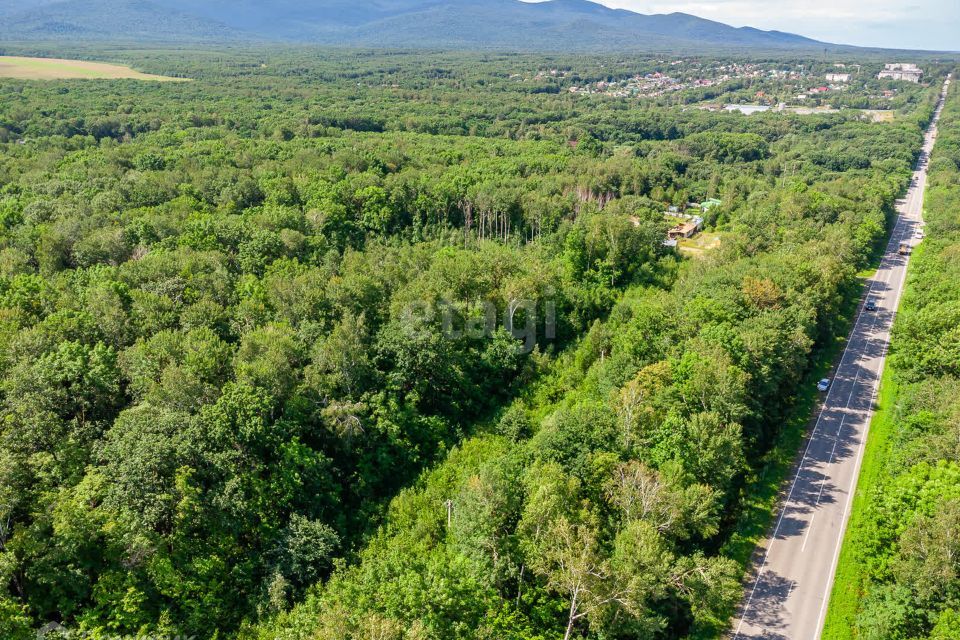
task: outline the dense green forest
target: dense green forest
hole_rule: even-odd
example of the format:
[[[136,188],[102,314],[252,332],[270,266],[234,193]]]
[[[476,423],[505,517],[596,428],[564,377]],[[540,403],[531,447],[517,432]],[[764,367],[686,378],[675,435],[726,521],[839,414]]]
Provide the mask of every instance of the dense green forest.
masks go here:
[[[960,636],[960,570],[957,533],[960,522],[960,440],[960,338],[957,327],[960,320],[960,264],[957,259],[960,240],[960,96],[955,86],[941,119],[939,136],[931,159],[925,205],[926,237],[911,262],[910,277],[891,343],[889,375],[885,378],[877,427],[867,483],[847,538],[844,569],[834,597],[840,603],[832,627],[833,637],[855,637],[874,640],[920,638],[947,640]]]
[[[774,444],[807,370],[844,324],[842,311],[858,293],[857,275],[882,243],[895,201],[907,182],[945,67],[929,66],[931,87],[905,87],[893,123],[865,123],[855,111],[821,115],[715,113],[626,100],[589,100],[507,83],[512,69],[555,66],[555,57],[271,52],[152,51],[124,53],[139,69],[193,78],[187,83],[0,80],[0,637],[30,638],[49,620],[96,634],[190,634],[200,638],[671,638],[719,634],[739,593],[743,567],[723,549],[742,515],[745,481]],[[692,257],[664,245],[666,208],[711,198],[723,203],[704,214],[719,244]],[[956,169],[943,151],[938,180],[945,195]],[[564,64],[593,74],[598,62],[573,57]]]

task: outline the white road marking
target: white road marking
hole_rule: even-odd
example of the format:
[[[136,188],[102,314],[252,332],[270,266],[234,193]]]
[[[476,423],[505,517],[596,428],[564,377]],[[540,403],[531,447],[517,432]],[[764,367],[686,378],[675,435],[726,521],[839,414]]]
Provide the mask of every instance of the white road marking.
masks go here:
[[[814,521],[816,513],[811,516],[810,522],[808,526],[807,531],[804,537],[803,543],[801,549],[801,553],[805,551],[805,549],[810,530],[812,529],[812,525]]]

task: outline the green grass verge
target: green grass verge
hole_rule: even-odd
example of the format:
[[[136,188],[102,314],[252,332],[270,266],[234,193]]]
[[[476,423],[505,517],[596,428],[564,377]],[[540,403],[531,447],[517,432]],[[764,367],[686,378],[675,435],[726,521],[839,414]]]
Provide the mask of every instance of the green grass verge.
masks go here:
[[[876,410],[871,422],[850,517],[844,537],[826,617],[822,640],[848,640],[854,636],[854,627],[867,577],[865,565],[859,553],[862,546],[858,539],[865,534],[869,525],[867,517],[871,494],[878,483],[884,470],[884,462],[890,438],[894,431],[896,410],[897,390],[895,375],[890,366],[886,366],[881,381]]]

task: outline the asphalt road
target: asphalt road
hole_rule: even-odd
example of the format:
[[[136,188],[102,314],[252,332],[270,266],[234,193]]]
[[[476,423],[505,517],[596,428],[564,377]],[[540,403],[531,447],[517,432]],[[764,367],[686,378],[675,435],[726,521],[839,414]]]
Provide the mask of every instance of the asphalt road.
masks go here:
[[[943,102],[943,94],[934,119],[925,136],[923,150],[914,173],[912,186],[898,205],[899,215],[877,273],[868,281],[868,294],[876,300],[878,310],[871,312],[861,306],[831,386],[825,398],[772,533],[758,559],[733,629],[734,640],[765,639],[815,640],[820,637],[841,544],[862,459],[863,450],[889,342],[890,331],[903,289],[909,255],[899,255],[899,244],[906,241],[911,247],[920,241],[916,235],[922,224],[922,207],[928,157],[936,138],[936,128]],[[944,96],[949,83],[949,78],[944,85]]]

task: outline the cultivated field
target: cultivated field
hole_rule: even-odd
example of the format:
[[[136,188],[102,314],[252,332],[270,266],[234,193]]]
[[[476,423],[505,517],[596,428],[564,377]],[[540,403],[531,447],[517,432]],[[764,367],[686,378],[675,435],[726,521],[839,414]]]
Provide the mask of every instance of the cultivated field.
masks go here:
[[[75,79],[133,79],[159,81],[179,81],[183,79],[142,73],[122,65],[76,60],[11,56],[0,56],[0,77],[36,80]]]

